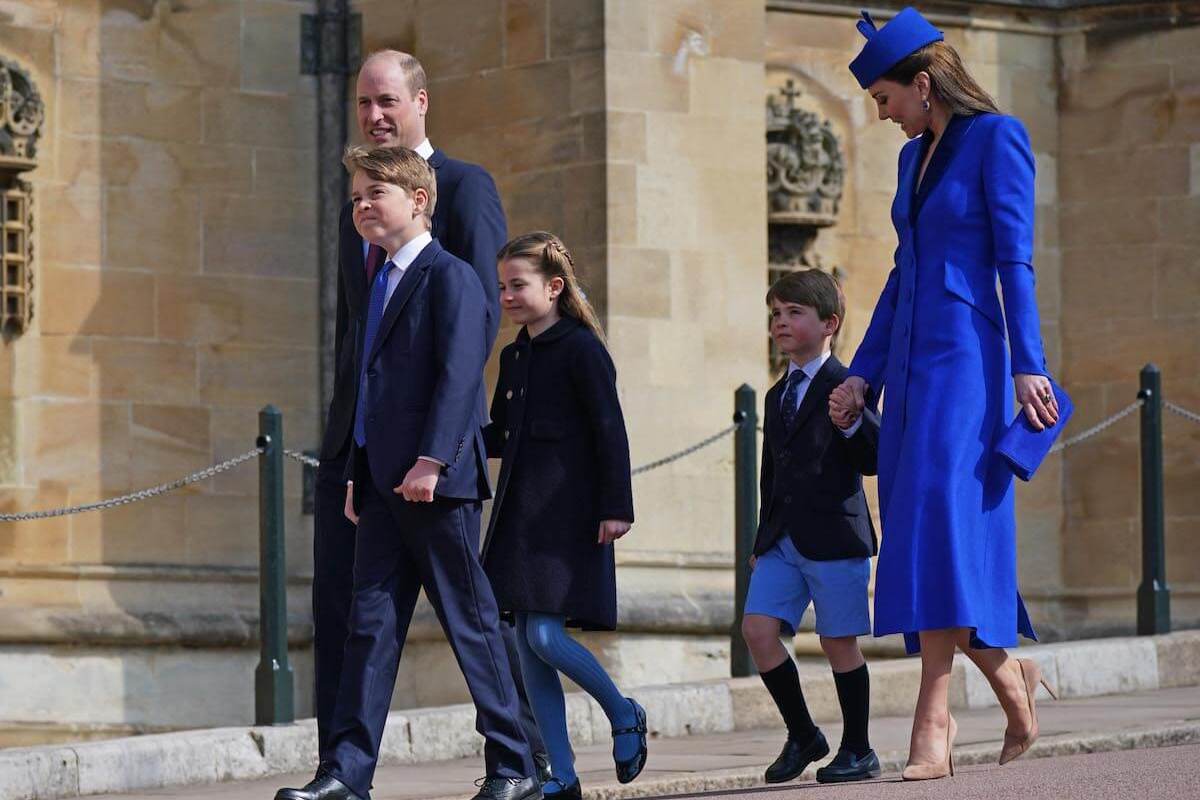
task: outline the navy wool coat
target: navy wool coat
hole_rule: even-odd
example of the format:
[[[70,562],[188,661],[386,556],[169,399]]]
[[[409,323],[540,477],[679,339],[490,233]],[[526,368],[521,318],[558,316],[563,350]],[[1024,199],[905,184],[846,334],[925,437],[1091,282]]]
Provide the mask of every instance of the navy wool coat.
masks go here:
[[[617,617],[614,546],[597,544],[600,521],[607,519],[634,520],[628,440],[615,384],[616,370],[604,345],[586,325],[567,316],[532,340],[525,329],[501,352],[499,377],[484,438],[489,456],[503,459],[482,557],[500,609],[504,612],[538,612],[565,615],[568,625],[597,630],[615,630]]]

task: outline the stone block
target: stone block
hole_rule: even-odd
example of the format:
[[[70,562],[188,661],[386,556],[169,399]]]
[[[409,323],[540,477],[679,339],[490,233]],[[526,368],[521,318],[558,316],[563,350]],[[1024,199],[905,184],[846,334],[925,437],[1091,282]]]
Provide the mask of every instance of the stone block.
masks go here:
[[[1115,383],[1123,387],[1114,410],[1133,400],[1138,380],[1137,373],[1147,361],[1153,360],[1165,374],[1194,374],[1200,349],[1197,338],[1200,333],[1200,325],[1192,318],[1170,318],[1157,321],[1152,325],[1140,323],[1121,327],[1120,336],[1105,327],[1089,325],[1083,318],[1067,320],[1064,312],[1064,326],[1062,330],[1063,363],[1072,384]],[[1104,346],[1098,349],[1097,342],[1103,342]]]
[[[129,413],[126,405],[60,401],[32,401],[23,417],[23,437],[29,448],[26,460],[26,479],[32,482],[53,481],[75,489],[99,489],[103,487],[129,487]]]
[[[956,657],[956,665],[961,672],[965,685],[966,702],[963,707],[971,709],[997,707],[999,704],[995,694],[982,672],[977,668],[963,655],[959,653]],[[1039,647],[1022,647],[1013,651],[1014,657],[1034,661],[1040,667],[1047,682],[1058,691],[1058,660],[1054,651]],[[1047,700],[1051,699],[1045,688],[1039,685],[1035,690],[1035,700]]]
[[[314,755],[317,751],[317,727],[315,719],[302,719],[290,724],[253,727],[250,731],[250,735],[256,742],[262,754],[267,774],[278,774],[307,771],[311,768]],[[385,742],[388,733],[385,726]]]
[[[533,230],[563,231],[566,217],[564,198],[563,174],[559,169],[551,172],[519,174],[499,179],[498,188],[503,199],[510,231]]]
[[[605,111],[605,91],[606,67],[603,52],[583,54],[570,59],[571,98],[570,109],[573,113],[600,112]]]
[[[17,396],[43,396],[85,398],[92,397],[95,392],[92,341],[89,337],[47,334],[21,340],[22,355],[17,362],[20,366],[15,375]]]
[[[1063,248],[1062,281],[1062,319],[1068,325],[1078,320],[1093,319],[1098,315],[1108,318],[1147,318],[1153,309],[1154,283],[1145,279],[1153,257],[1145,246],[1114,244],[1105,246]],[[1063,237],[1076,236],[1070,230],[1071,225],[1063,224]]]
[[[53,518],[20,522],[8,522],[0,527],[0,560],[18,563],[56,566],[70,561],[70,526],[67,517]],[[43,481],[34,489],[6,489],[0,493],[0,513],[16,513],[64,507],[69,505],[69,493],[64,485],[55,481]],[[12,601],[11,590],[6,586],[5,598]],[[2,420],[8,424],[16,421],[10,418]],[[6,406],[0,403],[0,410]],[[8,483],[18,483],[14,479]]]
[[[169,340],[208,344],[297,344],[297,332],[305,329],[309,321],[316,318],[316,288],[312,280],[287,278],[245,278],[231,275],[197,277],[163,276],[157,282],[157,332],[159,337]]]
[[[505,126],[515,122],[562,115],[571,104],[571,64],[569,60],[541,62],[524,66],[488,72],[485,76],[443,78],[439,76],[432,82],[428,123],[430,130],[464,131]]]
[[[831,17],[808,13],[796,13],[781,11],[768,11],[766,15],[766,44],[769,49],[803,50],[812,48],[832,50],[839,55],[856,53],[861,46],[862,37],[851,20],[845,17]]]
[[[210,412],[207,408],[184,405],[180,406],[135,403],[131,410],[131,437],[134,456],[131,461],[131,480],[138,485],[158,484],[175,477],[181,477],[211,464]],[[211,487],[205,484],[200,484],[188,491],[208,491]]]
[[[72,78],[97,79],[101,77],[100,40],[101,14],[98,2],[77,3],[57,9],[60,16],[59,28],[62,45],[59,49],[59,73],[64,77]]]
[[[90,512],[73,518],[71,524],[71,556],[80,563],[95,564],[141,564],[186,563],[185,520],[186,492],[173,492],[166,495],[97,512]],[[164,475],[160,473],[154,483],[166,482],[181,476],[176,474]],[[107,491],[89,500],[111,496],[112,491]],[[146,483],[135,488],[146,488]]]
[[[1078,152],[1101,149],[1126,148],[1158,145],[1164,143],[1169,137],[1173,115],[1171,95],[1167,94],[1130,95],[1114,106],[1095,108],[1083,108],[1064,104],[1059,113],[1058,123],[1063,149]]]
[[[1058,692],[1060,697],[1086,697],[1159,689],[1156,642],[1151,639],[1110,639],[1094,643],[1076,642],[1054,649],[1054,655],[1057,666]]]
[[[482,752],[483,738],[474,730],[475,718],[475,708],[468,704],[429,709],[417,709],[404,712],[410,733],[413,759],[419,763],[428,761],[477,756]]]
[[[1114,158],[1111,152],[1061,153],[1059,162],[1060,196],[1064,202],[1083,202],[1099,197],[1135,197],[1185,195],[1189,192],[1189,175],[1190,153],[1187,147],[1142,148],[1134,150],[1122,158]]]
[[[916,658],[878,660],[870,663],[872,713],[878,716],[899,715],[910,715],[915,707],[919,687],[920,663]],[[951,683],[952,690],[956,685],[956,675],[952,672]],[[955,699],[953,695],[951,699],[953,705]]]
[[[1085,552],[1080,552],[1081,548],[1065,548],[1062,559],[1063,585],[1073,588],[1132,588],[1136,586],[1140,570],[1137,566],[1140,552],[1140,539],[1136,525],[1132,518],[1117,519],[1069,521],[1065,537],[1068,541],[1079,540],[1089,542]],[[1126,507],[1132,498],[1126,497]]]
[[[509,0],[504,7],[505,18],[504,47],[505,66],[523,65],[545,60],[548,56],[548,0]]]
[[[380,49],[390,48],[412,53],[422,60],[428,70],[428,64],[424,62],[425,54],[416,50],[416,19],[418,12],[418,0],[361,0],[354,8],[363,15],[363,53],[367,54]]]
[[[174,560],[187,564],[244,567],[257,567],[259,556],[258,533],[259,529],[258,502],[254,496],[207,495],[200,494],[186,497],[185,534],[179,538],[182,544]],[[247,493],[253,492],[257,485],[255,461],[236,468]]]
[[[646,139],[647,115],[642,112],[609,111],[606,115],[606,148],[609,161],[622,162],[645,163],[647,158],[646,147]],[[610,192],[610,204],[613,199]]]
[[[314,351],[310,348],[256,347],[228,345],[205,346],[198,350],[198,376],[200,397],[203,402],[257,409],[269,403],[284,407],[314,408],[316,404],[316,360]]]
[[[462,3],[445,3],[438,0],[418,0],[414,19],[415,37],[413,52],[421,61],[428,75],[443,78],[473,75],[481,71],[499,68],[503,65],[504,17],[502,0],[470,0],[470,8],[464,8]],[[453,47],[445,46],[447,42],[455,42]]]
[[[0,795],[10,800],[43,800],[47,798],[72,797],[79,794],[77,753],[73,747],[31,747],[6,749],[0,753]]]
[[[105,191],[104,266],[126,269],[152,270],[159,272],[191,273],[200,271],[201,199],[189,191],[142,190],[130,188],[112,188]]]
[[[677,685],[666,687],[646,687],[637,692],[637,700],[645,708],[650,735],[673,737],[734,731],[734,712],[730,691],[723,681],[706,684]],[[604,740],[599,735],[596,740]]]
[[[1155,637],[1156,659],[1158,670],[1158,688],[1168,688],[1186,686],[1194,686],[1200,683],[1200,631],[1180,631],[1164,636]]]
[[[175,344],[121,340],[97,339],[91,344],[95,366],[97,393],[101,400],[129,400],[173,404],[190,403],[196,399],[196,355],[191,348]]]
[[[729,58],[747,61],[762,61],[766,18],[763,4],[750,0],[659,0],[651,5],[648,12],[650,50],[663,55],[675,56],[682,39],[690,32],[695,31],[703,35],[710,56],[718,58]],[[697,59],[694,54],[689,60]]]
[[[764,84],[765,76],[763,64],[759,61],[746,61],[715,57],[696,60],[692,63],[689,84],[689,109],[694,114],[725,118],[745,116],[752,119],[759,129],[757,138],[747,139],[738,147],[724,153],[728,156],[740,153],[743,145],[765,141],[765,126],[761,96],[746,91],[746,87]]]
[[[1144,245],[1140,248],[1143,261],[1147,250],[1144,246],[1156,243],[1160,238],[1160,213],[1157,197],[1122,198],[1098,197],[1087,202],[1064,203],[1059,206],[1059,219],[1061,243],[1062,248],[1100,248],[1109,244],[1126,247],[1121,252],[1124,271],[1132,273],[1131,277],[1144,278],[1144,269],[1137,269],[1125,259],[1134,259],[1132,245]],[[1090,254],[1095,258],[1094,249]],[[1079,262],[1073,260],[1073,266]]]
[[[663,250],[619,248],[610,248],[608,263],[608,282],[609,288],[608,307],[611,312],[627,316],[634,316],[668,318],[671,314],[672,276],[670,253]]]
[[[240,88],[247,91],[278,93],[292,95],[310,95],[315,93],[316,77],[301,75],[296,66],[296,54],[300,52],[300,29],[298,10],[294,3],[275,0],[261,1],[243,5],[241,25],[241,52],[251,56],[241,59]]]
[[[549,3],[548,43],[551,58],[569,58],[587,53],[601,53],[605,44],[605,0],[555,0]]]
[[[34,239],[35,257],[40,265],[38,278],[43,281],[50,265],[100,266],[103,258],[104,202],[102,190],[98,187],[85,185],[69,186],[52,185],[37,188],[37,198]],[[60,298],[42,293],[38,308],[43,321],[52,304],[59,302]],[[44,231],[54,231],[56,235],[44,235]]]
[[[253,148],[253,192],[258,195],[273,195],[281,197],[300,196],[315,196],[317,188],[316,172],[312,168],[314,155],[310,150],[287,148],[275,148],[259,146]]]
[[[163,734],[76,745],[80,794],[94,794],[125,791],[132,786],[146,789],[200,783],[213,783],[234,778],[245,780],[267,775],[266,765],[253,739],[244,729],[230,728],[182,734]]]
[[[562,170],[563,190],[563,200],[565,204],[565,216],[560,234],[569,247],[576,251],[589,247],[600,247],[607,243],[607,221],[605,212],[606,196],[605,182],[606,168],[602,162],[568,167]]]
[[[197,144],[201,142],[202,120],[201,92],[200,88],[154,83],[126,83],[116,79],[98,85],[92,90],[99,94],[95,99],[86,98],[81,111],[89,112],[94,105],[98,110],[98,115],[90,118],[99,122],[99,127],[91,129],[81,126],[72,126],[72,132],[110,137],[123,137]],[[83,122],[87,119],[81,116],[79,121]]]
[[[618,58],[610,59],[607,64],[606,101],[610,109],[621,111],[654,111],[689,112],[690,84],[687,75],[677,75],[673,69],[671,59],[665,56],[639,53],[627,53]]]
[[[205,197],[202,212],[203,272],[207,274],[223,274],[311,279],[317,277],[315,241],[302,231],[311,232],[315,227],[314,199],[290,198],[265,204],[259,197]]]
[[[102,183],[110,187],[124,187],[162,191],[189,189],[214,192],[250,193],[253,173],[252,150],[245,146],[214,146],[124,139],[118,140],[73,140],[63,148],[59,164],[59,179],[69,183]]]
[[[1166,246],[1157,248],[1157,256],[1154,273],[1155,300],[1153,305],[1155,317],[1195,317],[1197,308],[1200,303],[1200,247],[1194,246],[1187,247],[1174,247]]]
[[[155,82],[191,86],[236,85],[240,77],[241,50],[230,46],[230,32],[240,30],[242,7],[240,3],[221,2],[169,7],[151,12],[143,7],[106,8],[100,18],[99,49],[102,77],[111,81]]]
[[[650,37],[649,16],[651,5],[641,0],[606,0],[604,17],[605,31],[604,39],[606,51],[615,53],[642,52],[649,50]]]
[[[215,89],[204,89],[202,103],[196,104],[203,109],[203,141],[207,144],[241,144],[277,147],[288,146],[315,149],[315,98],[310,96],[264,94]]]

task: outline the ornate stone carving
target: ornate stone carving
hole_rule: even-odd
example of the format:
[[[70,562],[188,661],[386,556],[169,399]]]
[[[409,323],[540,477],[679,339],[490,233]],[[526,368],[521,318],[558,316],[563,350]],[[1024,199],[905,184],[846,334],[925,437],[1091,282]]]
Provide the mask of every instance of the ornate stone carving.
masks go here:
[[[800,93],[789,78],[784,87],[767,97],[767,177],[769,222],[774,223],[789,223],[826,227],[835,223],[843,190],[845,167],[839,143],[828,120],[822,121],[816,113],[795,107],[795,99]]]
[[[44,103],[29,73],[14,61],[0,56],[0,328],[6,337],[23,332],[32,318],[32,187],[19,174],[37,167],[37,142],[45,115]]]

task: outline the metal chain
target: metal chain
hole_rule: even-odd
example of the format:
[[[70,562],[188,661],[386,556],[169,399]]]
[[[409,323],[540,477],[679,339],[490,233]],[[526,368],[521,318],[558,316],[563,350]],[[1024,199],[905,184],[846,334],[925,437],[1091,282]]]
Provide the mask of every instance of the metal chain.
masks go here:
[[[0,514],[0,522],[13,522],[35,520],[106,509],[148,499],[213,477],[261,455],[266,448],[257,447],[242,454],[171,482],[102,501],[70,507],[31,512]]]
[[[661,467],[683,458],[727,436],[740,426],[737,422],[728,427],[706,438],[695,444],[676,453],[648,463],[632,470],[631,475],[635,476]]]
[[[318,458],[309,456],[305,453],[288,449],[284,449],[283,454],[287,457],[297,461],[309,467],[316,468],[320,467],[320,462]]]
[[[1168,401],[1164,401],[1164,407],[1176,414],[1194,423],[1200,424],[1200,414],[1198,414]]]
[[[1140,398],[1108,418],[1080,433],[1056,444],[1050,449],[1049,453],[1055,453],[1091,438],[1137,410],[1144,404],[1145,400]]]

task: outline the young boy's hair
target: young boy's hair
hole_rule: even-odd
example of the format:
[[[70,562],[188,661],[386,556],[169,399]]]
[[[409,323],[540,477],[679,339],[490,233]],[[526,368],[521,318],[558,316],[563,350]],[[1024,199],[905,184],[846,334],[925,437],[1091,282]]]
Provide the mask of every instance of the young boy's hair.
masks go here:
[[[845,298],[840,285],[831,275],[818,269],[804,269],[786,273],[769,288],[766,298],[768,306],[774,301],[810,306],[816,310],[819,318],[824,321],[836,315],[839,331],[845,312]]]
[[[436,202],[436,179],[434,171],[422,157],[413,150],[405,147],[371,147],[353,145],[346,148],[342,161],[352,177],[358,171],[364,172],[374,180],[398,186],[411,196],[418,189],[424,189],[429,198],[423,214],[427,229],[432,228],[432,217]]]

